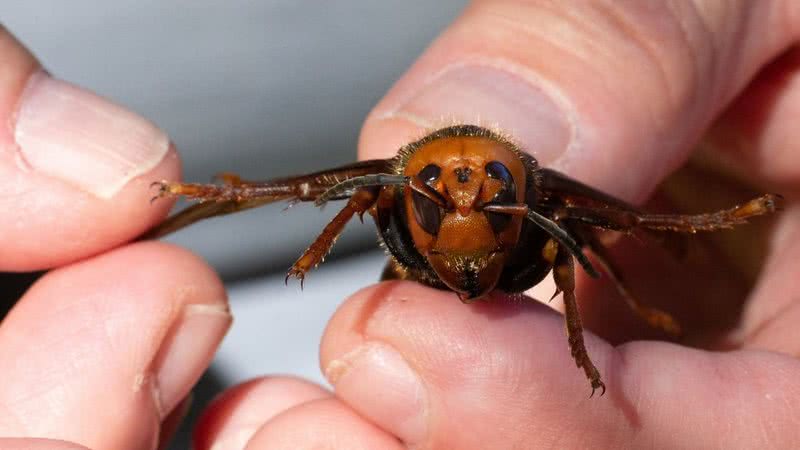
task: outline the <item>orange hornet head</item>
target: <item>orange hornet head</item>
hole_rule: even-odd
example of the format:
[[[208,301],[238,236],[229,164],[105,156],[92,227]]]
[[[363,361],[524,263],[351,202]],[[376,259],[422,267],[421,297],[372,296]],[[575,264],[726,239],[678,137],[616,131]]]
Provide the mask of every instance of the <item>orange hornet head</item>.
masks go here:
[[[525,200],[526,168],[516,147],[501,136],[483,128],[450,127],[438,131],[411,145],[401,173],[412,179],[412,186],[405,186],[404,195],[406,218],[415,247],[426,259],[441,281],[458,294],[464,301],[484,296],[497,285],[511,251],[519,239],[523,217],[483,210],[489,204],[519,204]]]

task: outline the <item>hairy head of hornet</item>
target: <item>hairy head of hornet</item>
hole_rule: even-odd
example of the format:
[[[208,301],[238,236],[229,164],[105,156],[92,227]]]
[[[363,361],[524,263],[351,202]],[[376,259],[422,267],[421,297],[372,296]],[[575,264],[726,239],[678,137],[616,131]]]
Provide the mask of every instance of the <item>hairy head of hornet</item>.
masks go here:
[[[403,205],[406,223],[415,248],[424,258],[441,282],[466,300],[483,296],[497,285],[507,261],[518,243],[524,217],[494,210],[490,208],[523,204],[526,194],[527,170],[519,151],[513,144],[497,135],[484,133],[485,135],[454,135],[441,137],[434,134],[403,150],[394,170],[414,179],[420,187],[412,188],[409,184],[403,188]]]

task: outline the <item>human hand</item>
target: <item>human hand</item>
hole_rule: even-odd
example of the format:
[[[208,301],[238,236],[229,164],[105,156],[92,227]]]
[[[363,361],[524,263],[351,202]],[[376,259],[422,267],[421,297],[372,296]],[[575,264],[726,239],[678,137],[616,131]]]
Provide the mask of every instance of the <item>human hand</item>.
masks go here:
[[[799,213],[791,195],[797,191],[800,167],[794,146],[800,141],[794,112],[800,101],[800,53],[787,51],[800,32],[800,5],[793,1],[569,2],[478,0],[432,46],[377,106],[362,129],[361,159],[391,157],[399,147],[445,120],[496,125],[518,139],[540,162],[629,201],[641,204],[672,171],[685,164],[700,136],[707,135],[705,159],[717,162],[703,169],[700,188],[690,192],[695,202],[717,196],[721,207],[748,198],[742,186],[786,194],[789,200],[772,230],[748,225],[746,242],[754,245],[761,230],[770,253],[762,266],[750,251],[711,241],[700,256],[683,265],[657,249],[621,245],[616,248],[634,293],[674,313],[691,333],[687,338],[703,350],[666,342],[634,341],[646,335],[607,283],[584,280],[579,289],[589,351],[609,387],[605,397],[589,399],[589,386],[568,352],[561,316],[541,304],[480,303],[463,306],[454,295],[409,283],[390,282],[367,288],[350,298],[331,321],[322,343],[321,364],[336,394],[295,379],[265,378],[234,388],[211,406],[196,433],[196,448],[243,448],[442,449],[579,448],[789,448],[800,442],[800,361],[800,308],[796,300],[800,256]],[[706,172],[721,165],[729,176],[725,184]],[[544,284],[533,296],[548,299],[553,287]]]
[[[0,124],[0,192],[0,233],[3,237],[0,271],[50,270],[22,297],[0,326],[0,448],[4,449],[107,449],[152,448],[173,431],[187,407],[186,396],[206,367],[230,323],[224,288],[212,270],[196,257],[174,246],[152,242],[123,245],[165,217],[171,202],[148,203],[151,180],[179,178],[179,162],[165,135],[149,122],[94,95],[44,74],[36,60],[0,25]]]

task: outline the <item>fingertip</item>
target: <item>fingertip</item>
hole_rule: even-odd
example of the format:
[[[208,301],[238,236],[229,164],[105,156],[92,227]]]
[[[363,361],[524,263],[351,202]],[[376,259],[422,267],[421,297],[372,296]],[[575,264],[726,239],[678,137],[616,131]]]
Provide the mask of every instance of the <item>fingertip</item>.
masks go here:
[[[361,289],[348,298],[337,310],[326,327],[320,347],[320,363],[324,373],[328,373],[328,366],[331,361],[335,360],[349,349],[355,348],[365,341],[365,335],[367,326],[379,309],[388,303],[395,300],[402,301],[421,290],[426,294],[436,296],[439,292],[412,282],[394,281],[387,281]]]
[[[0,260],[0,270],[19,271],[31,271],[61,266],[118,246],[135,238],[164,219],[172,207],[174,200],[166,199],[151,203],[153,192],[150,187],[153,180],[180,179],[181,167],[180,159],[174,146],[170,145],[163,158],[153,168],[129,181],[109,199],[101,199],[52,179],[34,174],[25,175],[12,189],[10,213],[0,219],[0,229],[8,239],[3,242],[4,252],[15,257]],[[0,166],[0,176],[9,168]],[[6,181],[13,180],[15,176],[10,174]]]
[[[372,450],[376,449],[389,450],[401,450],[407,448],[397,439],[357,414],[340,401],[334,398],[315,400],[298,405],[278,415],[261,427],[248,443],[246,449],[251,450],[308,450],[324,448],[334,450]]]
[[[500,423],[488,425],[500,404],[511,415],[526,415],[529,408],[554,410],[557,404],[564,408],[589,399],[590,383],[571,358],[563,331],[564,319],[546,306],[530,299],[496,294],[486,301],[465,305],[452,292],[440,291],[409,282],[387,282],[362,290],[346,302],[333,318],[323,339],[321,360],[324,370],[338,397],[363,415],[409,444],[432,445],[453,434],[458,427],[476,427],[475,433],[455,440],[457,448],[474,448],[480,442],[492,442],[494,438],[489,430]],[[586,332],[587,346],[592,359],[604,375],[608,375],[610,348]],[[558,397],[557,392],[564,392],[571,400]]]
[[[546,328],[563,326],[563,318],[547,306],[527,297],[516,295],[510,296],[497,291],[481,301],[468,304],[462,303],[453,291],[430,288],[417,282],[403,281],[386,281],[360,290],[344,302],[330,321],[323,338],[321,349],[321,360],[324,365],[343,353],[343,349],[351,349],[373,338],[421,339],[422,334],[439,337],[447,335],[455,341],[462,342],[461,350],[470,349],[467,340],[481,339],[478,332],[482,326],[492,330],[498,322],[513,324],[530,320],[544,322],[533,331],[544,340],[548,337]]]
[[[63,265],[114,247],[134,238],[161,220],[167,213],[173,201],[163,201],[151,206],[147,201],[153,196],[148,187],[150,182],[162,179],[174,180],[180,178],[180,162],[175,149],[165,133],[148,120],[87,90],[53,77],[41,69],[33,56],[4,29],[0,29],[0,53],[5,65],[0,77],[0,121],[9,125],[0,129],[0,204],[5,212],[0,218],[0,234],[4,235],[3,250],[5,256],[0,263],[0,271],[32,271]]]
[[[109,288],[112,292],[115,285],[120,292],[126,289],[133,289],[143,297],[137,304],[142,305],[152,302],[154,307],[158,307],[159,299],[166,297],[177,302],[208,303],[218,304],[227,310],[227,293],[220,277],[203,258],[183,247],[170,243],[155,241],[143,241],[124,246],[97,256],[48,272],[31,287],[25,296],[41,296],[49,302],[58,302],[60,297],[69,296],[72,290]],[[17,306],[25,308],[40,308],[41,302],[21,301]]]
[[[420,124],[414,123],[408,118],[394,117],[389,117],[373,113],[368,117],[363,126],[359,138],[359,159],[363,160],[391,158],[395,156],[401,147],[423,136],[428,128]]]
[[[24,411],[32,425],[23,431],[41,436],[64,438],[99,448],[136,448],[153,444],[158,437],[159,425],[189,392],[209,363],[231,322],[224,288],[220,279],[200,258],[176,246],[158,242],[142,242],[114,250],[49,272],[36,282],[5,318],[0,329],[0,366],[7,382],[0,391],[0,406],[12,404],[16,410]],[[23,428],[12,418],[0,419],[1,434],[16,435]],[[114,404],[114,414],[73,414],[74,411],[99,411],[109,404]],[[55,403],[61,405],[57,412],[41,406]],[[17,355],[25,354],[25,364],[19,364]]]
[[[4,450],[90,450],[89,448],[75,443],[60,440],[33,438],[0,438],[0,447]]]
[[[226,391],[211,402],[198,421],[193,434],[193,448],[197,450],[224,449],[242,449],[262,425],[286,410],[303,403],[318,399],[331,397],[331,393],[316,384],[293,377],[260,377],[240,384]]]
[[[4,70],[0,71],[0,117],[5,118],[13,117],[14,112],[18,105],[20,94],[24,88],[27,81],[31,75],[42,67],[32,53],[26,48],[0,22],[0,54],[3,58]],[[11,135],[3,130],[0,133],[0,148],[12,144]]]

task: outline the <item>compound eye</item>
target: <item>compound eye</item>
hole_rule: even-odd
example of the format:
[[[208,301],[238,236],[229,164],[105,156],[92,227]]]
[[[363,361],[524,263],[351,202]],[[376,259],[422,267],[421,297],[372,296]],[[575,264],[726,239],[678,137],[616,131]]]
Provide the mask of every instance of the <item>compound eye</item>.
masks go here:
[[[434,236],[438,234],[441,223],[443,212],[440,206],[430,199],[416,191],[412,191],[412,204],[415,218],[420,227],[426,232]],[[434,184],[441,174],[441,168],[433,164],[429,164],[419,172],[418,177],[425,184],[432,188]]]
[[[516,203],[516,187],[512,175],[505,165],[497,161],[493,161],[486,164],[485,169],[488,177],[502,182],[503,186],[495,195],[488,204],[511,204]],[[492,212],[486,212],[487,218],[494,232],[499,233],[506,229],[511,222],[512,215]]]
[[[430,186],[438,179],[441,173],[441,168],[434,164],[430,164],[426,166],[419,172],[418,177],[422,182]]]

